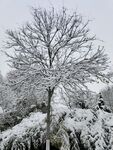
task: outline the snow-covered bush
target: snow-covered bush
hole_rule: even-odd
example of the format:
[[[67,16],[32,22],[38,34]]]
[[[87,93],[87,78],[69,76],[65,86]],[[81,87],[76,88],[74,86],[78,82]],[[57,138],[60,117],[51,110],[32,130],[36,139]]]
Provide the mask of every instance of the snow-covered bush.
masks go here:
[[[54,111],[52,111],[51,135],[50,140],[51,138],[51,149],[58,150],[112,150],[113,148],[113,115],[112,113],[108,113],[103,110],[99,109],[98,110],[94,109],[78,109],[72,110],[68,109],[65,105],[57,104],[52,107],[54,107]],[[33,112],[29,117],[25,118],[18,124],[12,128],[5,131],[1,132],[0,137],[0,146],[1,150],[43,150],[45,149],[46,131],[46,114],[45,114],[41,112]]]

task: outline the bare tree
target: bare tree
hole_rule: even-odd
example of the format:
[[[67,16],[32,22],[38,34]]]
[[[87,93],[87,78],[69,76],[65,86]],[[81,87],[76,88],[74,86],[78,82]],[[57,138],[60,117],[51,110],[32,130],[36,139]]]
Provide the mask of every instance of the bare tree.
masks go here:
[[[7,51],[7,56],[10,57],[10,63],[11,67],[15,69],[18,74],[17,79],[11,85],[16,85],[22,86],[25,82],[29,81],[29,84],[33,82],[35,86],[40,92],[44,91],[48,93],[47,107],[47,132],[46,149],[49,150],[50,148],[50,135],[51,113],[51,105],[52,97],[56,88],[60,85],[65,89],[67,87],[72,87],[70,88],[76,87],[80,89],[87,88],[86,83],[91,82],[95,82],[97,78],[101,80],[106,78],[104,71],[108,66],[107,62],[108,58],[104,53],[104,48],[102,47],[95,48],[94,45],[96,39],[95,36],[90,36],[89,29],[87,28],[88,22],[84,23],[82,17],[75,12],[70,15],[67,10],[63,8],[61,11],[57,12],[54,9],[54,8],[49,11],[40,8],[38,9],[33,9],[33,19],[32,23],[28,23],[21,28],[17,31],[13,31],[9,30],[7,32],[9,39],[7,43],[7,48],[14,50],[14,55],[9,55]]]

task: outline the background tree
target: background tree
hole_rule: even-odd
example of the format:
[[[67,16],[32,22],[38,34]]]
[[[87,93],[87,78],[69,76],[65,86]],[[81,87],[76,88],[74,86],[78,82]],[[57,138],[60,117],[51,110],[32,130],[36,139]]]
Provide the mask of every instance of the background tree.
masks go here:
[[[0,105],[5,113],[5,111],[8,111],[14,110],[14,107],[16,103],[16,95],[7,84],[6,80],[4,79],[1,73],[0,74]]]
[[[22,87],[27,81],[35,87],[40,95],[42,94],[42,91],[48,95],[47,102],[47,135],[46,146],[47,150],[49,149],[50,135],[51,113],[51,103],[53,95],[56,89],[60,86],[65,90],[67,86],[71,88],[76,87],[81,90],[86,88],[86,83],[91,82],[95,82],[97,78],[101,80],[106,79],[104,72],[108,66],[107,62],[108,58],[104,53],[104,48],[99,46],[98,48],[94,47],[95,40],[96,40],[95,36],[91,36],[87,27],[88,22],[84,23],[82,17],[75,12],[71,14],[68,13],[66,9],[62,9],[58,12],[55,11],[54,8],[49,11],[48,10],[39,8],[40,9],[33,9],[33,22],[29,23],[18,29],[18,31],[14,31],[8,30],[7,33],[9,39],[7,43],[7,48],[12,49],[14,53],[12,55],[6,54],[10,59],[10,65],[18,74],[15,79],[17,79],[12,81],[12,86],[17,86]]]
[[[107,87],[101,90],[101,91],[103,98],[104,101],[109,108],[113,111],[113,86],[107,86]]]
[[[67,104],[69,107],[73,109],[74,108],[80,108],[85,109],[92,108],[95,102],[93,101],[95,101],[96,93],[91,91],[87,89],[83,90],[83,89],[81,90],[75,87],[73,89],[71,88],[66,87],[64,92],[61,88],[61,96],[63,100],[64,98],[64,100]]]
[[[37,89],[35,83],[36,82],[31,82],[31,80],[29,80],[29,78],[24,82],[23,82],[22,86],[21,84],[17,84],[17,78],[19,82],[21,79],[20,73],[16,70],[10,70],[12,71],[8,72],[6,77],[7,79],[7,83],[11,88],[15,93],[17,96],[17,98],[22,100],[27,99],[28,101],[28,105],[30,105],[28,106],[33,105],[37,103],[39,104],[40,103],[43,101],[44,101],[45,97],[45,93],[44,95],[43,90],[42,93],[40,96],[38,92],[40,91],[38,90]],[[16,85],[14,86],[10,86],[11,85]],[[31,100],[32,98],[32,102]]]

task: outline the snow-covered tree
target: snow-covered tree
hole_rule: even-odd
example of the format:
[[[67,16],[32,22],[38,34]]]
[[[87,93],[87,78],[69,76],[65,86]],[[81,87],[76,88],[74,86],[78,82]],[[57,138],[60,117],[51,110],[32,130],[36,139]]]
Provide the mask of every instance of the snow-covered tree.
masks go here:
[[[29,85],[33,85],[38,91],[39,95],[42,95],[42,93],[46,93],[48,95],[47,102],[47,132],[46,136],[47,146],[47,150],[49,150],[50,135],[51,113],[51,104],[52,98],[56,88],[61,87],[65,90],[66,87],[72,87],[70,88],[76,87],[80,89],[86,88],[86,83],[90,82],[94,82],[98,79],[102,80],[107,78],[104,72],[108,66],[107,62],[108,58],[104,52],[104,48],[100,46],[96,48],[94,45],[96,40],[95,36],[91,36],[90,31],[87,26],[88,22],[84,23],[83,18],[75,12],[70,15],[67,10],[63,8],[58,12],[53,9],[49,10],[38,8],[40,9],[33,9],[33,21],[30,23],[28,23],[16,31],[8,30],[7,33],[9,39],[7,42],[7,48],[14,50],[12,55],[7,54],[10,59],[10,64],[13,69],[17,72],[16,80],[12,80],[12,85],[19,87],[23,86],[27,82],[29,82]]]
[[[34,82],[30,83],[32,82],[30,80],[26,80],[21,86],[19,86],[15,84],[15,86],[10,86],[13,84],[15,83],[13,82],[17,83],[17,77],[18,75],[18,80],[22,80],[20,78],[22,77],[20,76],[18,71],[14,70],[13,70],[7,73],[7,83],[14,92],[16,95],[17,96],[16,107],[18,109],[23,106],[23,102],[25,104],[23,108],[26,109],[27,109],[33,106],[34,104],[36,107],[40,107],[42,104],[42,102],[46,104],[45,98],[46,100],[47,98],[47,93],[45,93],[42,91],[40,91],[41,93],[39,94],[39,90],[37,90],[37,89]]]
[[[8,85],[7,85],[5,80],[1,74],[0,75],[0,105],[4,111],[11,111],[12,108],[13,110],[13,108],[16,103],[15,104],[16,100],[16,95],[15,94]]]
[[[65,87],[65,90],[60,89],[62,90],[58,93],[62,93],[60,94],[62,99],[63,99],[67,106],[68,105],[71,109],[76,108],[81,108],[85,109],[92,108],[94,104],[96,101],[96,94],[97,96],[96,92],[92,92],[91,90],[87,89],[79,89],[78,87],[74,87],[72,88],[68,86],[69,87]]]
[[[101,94],[102,92],[104,102],[108,105],[106,106],[110,106],[109,107],[113,112],[113,86],[107,86],[107,87],[101,90]]]
[[[3,84],[4,82],[3,76],[2,75],[0,70],[0,84]]]

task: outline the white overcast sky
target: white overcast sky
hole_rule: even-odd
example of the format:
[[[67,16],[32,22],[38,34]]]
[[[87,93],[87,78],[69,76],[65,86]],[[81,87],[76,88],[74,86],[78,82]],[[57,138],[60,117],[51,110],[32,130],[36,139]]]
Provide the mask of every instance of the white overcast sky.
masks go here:
[[[5,41],[5,30],[8,29],[15,29],[23,24],[27,21],[31,20],[31,16],[30,12],[31,10],[31,6],[48,8],[50,7],[54,7],[58,9],[59,9],[63,6],[69,9],[69,10],[76,11],[80,14],[87,20],[87,19],[92,20],[89,26],[92,32],[92,33],[96,34],[98,38],[104,41],[104,42],[101,43],[101,45],[105,46],[106,52],[109,56],[112,63],[113,65],[113,0],[0,0],[0,49],[2,49],[3,41]],[[9,68],[7,65],[6,61],[6,57],[1,53],[0,54],[0,69],[3,75],[4,75],[8,72]]]

